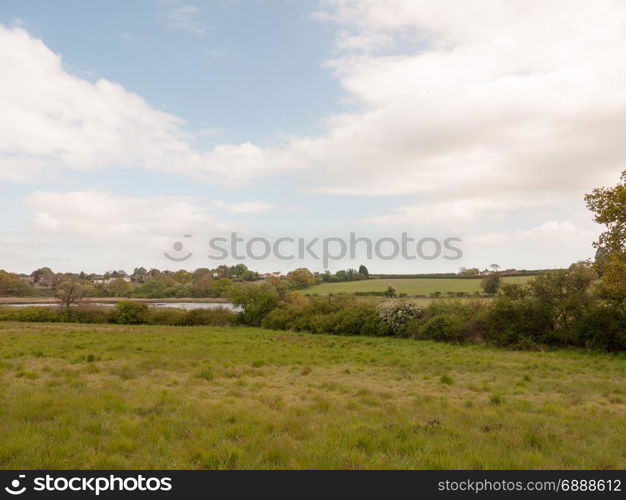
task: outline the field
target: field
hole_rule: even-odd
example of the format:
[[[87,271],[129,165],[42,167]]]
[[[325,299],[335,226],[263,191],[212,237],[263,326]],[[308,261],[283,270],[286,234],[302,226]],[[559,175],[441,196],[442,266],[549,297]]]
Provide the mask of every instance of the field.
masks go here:
[[[0,468],[107,468],[478,468],[625,468],[626,460],[626,358],[568,351],[518,352],[397,339],[295,334],[248,328],[173,327],[13,323],[0,323]]]
[[[331,293],[382,292],[390,285],[394,286],[399,293],[406,293],[411,296],[418,295],[429,295],[438,291],[443,295],[447,292],[465,292],[469,293],[482,292],[480,279],[466,279],[462,278],[454,279],[438,279],[417,278],[413,279],[374,279],[358,281],[331,283],[325,283],[308,288],[303,293],[325,295]],[[502,280],[507,283],[523,283],[533,278],[528,276],[507,277]]]

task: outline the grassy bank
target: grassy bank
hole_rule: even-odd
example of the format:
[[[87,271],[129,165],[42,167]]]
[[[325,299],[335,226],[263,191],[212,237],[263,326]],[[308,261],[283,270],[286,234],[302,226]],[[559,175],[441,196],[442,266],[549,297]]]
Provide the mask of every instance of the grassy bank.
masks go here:
[[[511,352],[475,346],[460,346],[386,338],[346,337],[287,333],[248,328],[130,326],[20,323],[0,322],[0,468],[622,468],[626,467],[626,359],[616,356],[567,352]]]
[[[381,292],[385,291],[389,285],[394,286],[398,293],[405,293],[410,296],[419,295],[427,296],[433,293],[440,292],[441,294],[463,292],[471,294],[482,291],[480,279],[427,279],[418,278],[414,279],[374,279],[358,281],[331,283],[325,283],[311,287],[302,292],[309,294],[326,295],[332,293]],[[502,278],[504,283],[525,283],[534,277],[528,276]]]

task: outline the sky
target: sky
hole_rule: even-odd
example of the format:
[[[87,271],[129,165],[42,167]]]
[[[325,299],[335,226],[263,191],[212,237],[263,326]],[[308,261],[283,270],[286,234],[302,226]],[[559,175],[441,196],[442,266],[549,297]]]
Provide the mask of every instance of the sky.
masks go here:
[[[243,238],[342,238],[399,239],[404,232],[417,240],[460,238],[461,259],[367,259],[363,252],[325,263],[308,255],[285,262],[274,257],[243,262],[257,271],[286,271],[303,265],[316,272],[365,265],[375,273],[455,272],[460,267],[551,268],[594,257],[593,241],[601,230],[585,207],[584,194],[599,186],[614,186],[626,164],[626,4],[621,0],[469,1],[437,0],[138,0],[133,2],[62,0],[2,0],[0,16],[0,269],[28,273],[41,266],[68,272],[157,267],[163,269],[194,268],[239,263],[231,256],[223,262],[212,258],[209,240],[235,232]],[[164,253],[193,256],[181,262],[169,260]]]

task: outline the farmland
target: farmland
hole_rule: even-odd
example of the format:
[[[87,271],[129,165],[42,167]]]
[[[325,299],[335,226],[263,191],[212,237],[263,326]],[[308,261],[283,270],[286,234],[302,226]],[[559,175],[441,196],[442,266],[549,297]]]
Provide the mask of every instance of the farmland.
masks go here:
[[[227,468],[479,468],[582,468],[626,468],[626,360],[623,356],[570,351],[520,352],[401,339],[298,334],[243,327],[179,327],[24,323],[0,323],[0,462],[1,468],[104,468]]]
[[[390,285],[395,287],[398,293],[405,293],[410,296],[419,295],[429,295],[440,291],[441,294],[463,292],[471,294],[482,291],[480,279],[449,278],[440,279],[418,278],[399,278],[394,279],[374,279],[334,283],[325,283],[308,288],[304,293],[324,295],[332,293],[379,292],[384,292]],[[503,279],[503,283],[523,283],[533,278],[528,276],[508,277]]]

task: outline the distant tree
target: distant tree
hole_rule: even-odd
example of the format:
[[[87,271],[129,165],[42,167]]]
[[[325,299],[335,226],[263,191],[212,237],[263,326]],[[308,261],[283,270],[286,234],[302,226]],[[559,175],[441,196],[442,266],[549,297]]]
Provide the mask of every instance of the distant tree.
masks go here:
[[[463,276],[476,276],[480,274],[480,272],[478,268],[473,268],[467,269],[462,267],[459,273],[459,274]]]
[[[389,285],[383,294],[386,297],[396,297],[397,295],[397,289],[393,285]]]
[[[0,271],[0,296],[6,295],[7,296],[27,296],[33,294],[33,289],[29,284],[12,274],[4,271]]]
[[[54,275],[53,271],[48,267],[43,267],[36,270],[31,273],[34,283],[47,284]]]
[[[335,273],[336,280],[341,282],[346,281],[347,281],[347,272],[344,270],[340,270]]]
[[[219,265],[214,271],[215,276],[213,277],[220,278],[231,278],[230,271],[232,269],[225,265]]]
[[[217,280],[213,280],[209,285],[209,297],[219,298],[228,296],[233,286],[233,281],[227,278],[222,278]]]
[[[315,284],[316,282],[315,276],[308,269],[304,268],[299,268],[292,271],[287,274],[287,280],[292,283],[294,288],[306,288]]]
[[[360,265],[358,270],[359,274],[363,275],[366,279],[369,278],[369,272],[366,266],[364,265]]]
[[[107,290],[115,297],[125,297],[129,295],[131,290],[131,284],[127,282],[127,281],[120,277],[115,279],[106,286]]]
[[[497,273],[501,267],[497,264],[491,264],[490,267],[492,271],[492,272]]]
[[[183,270],[182,269],[174,273],[174,279],[179,283],[183,284],[187,284],[192,282],[193,276],[189,271]]]
[[[192,297],[203,298],[210,297],[211,284],[213,281],[210,276],[206,275],[194,279],[192,283]]]
[[[65,281],[58,285],[56,291],[56,296],[63,306],[67,309],[73,304],[80,302],[88,293],[91,287],[91,283],[75,279],[66,281]]]
[[[492,274],[487,276],[481,280],[481,286],[485,293],[489,295],[495,295],[500,288],[501,284],[501,277],[497,274]]]

